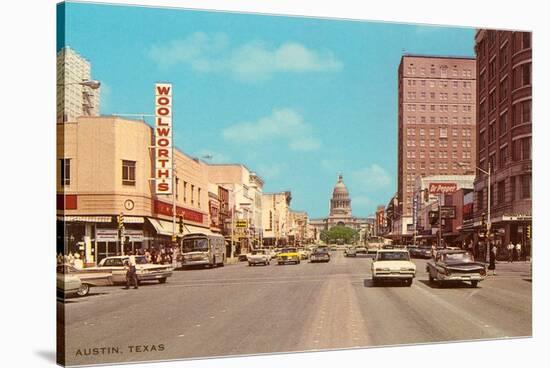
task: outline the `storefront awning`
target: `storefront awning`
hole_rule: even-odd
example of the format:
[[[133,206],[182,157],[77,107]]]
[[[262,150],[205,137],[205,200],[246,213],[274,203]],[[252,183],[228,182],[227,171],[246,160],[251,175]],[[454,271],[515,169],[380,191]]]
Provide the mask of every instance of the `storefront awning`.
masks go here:
[[[148,220],[154,228],[158,235],[173,236],[173,222],[164,220],[151,218],[147,218]],[[191,225],[184,224],[184,235],[194,233],[199,233],[209,235],[214,234],[209,229]],[[179,234],[179,225],[180,224],[176,223],[176,234]]]
[[[105,223],[113,221],[111,216],[59,216],[58,215],[57,220],[61,221],[70,222],[80,222],[101,223]]]
[[[154,228],[157,234],[159,235],[172,236],[173,234],[173,223],[168,221],[158,219],[148,218],[147,217],[148,220]],[[176,223],[176,227],[177,229],[177,225]]]

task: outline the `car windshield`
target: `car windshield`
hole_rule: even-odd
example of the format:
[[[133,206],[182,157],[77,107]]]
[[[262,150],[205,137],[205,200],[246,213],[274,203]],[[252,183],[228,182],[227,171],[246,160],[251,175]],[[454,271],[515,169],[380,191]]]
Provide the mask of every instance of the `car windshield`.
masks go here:
[[[266,251],[264,250],[254,250],[250,253],[253,255],[261,255],[266,254]]]
[[[201,251],[208,251],[208,239],[204,238],[200,238],[198,239],[184,239],[182,243],[183,247],[183,251],[184,253],[188,252]]]
[[[285,253],[295,253],[297,252],[296,248],[285,248],[280,252]]]
[[[316,249],[316,252],[319,253],[327,253],[328,251],[328,249],[326,248],[320,248]]]
[[[442,258],[446,261],[458,261],[469,262],[473,262],[473,258],[471,254],[466,252],[462,252],[458,253],[454,253],[444,254]]]
[[[407,261],[409,260],[409,256],[408,252],[379,252],[377,258],[378,261],[393,261],[398,260],[396,261],[403,260]]]

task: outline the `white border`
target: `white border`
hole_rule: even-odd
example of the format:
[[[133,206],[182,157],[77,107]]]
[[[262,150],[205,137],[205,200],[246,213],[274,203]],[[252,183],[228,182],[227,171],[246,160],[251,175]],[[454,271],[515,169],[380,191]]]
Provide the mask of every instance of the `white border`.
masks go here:
[[[55,289],[53,268],[55,244],[55,128],[55,0],[13,1],[2,5],[0,31],[2,35],[2,98],[4,131],[0,154],[3,172],[1,184],[2,202],[2,248],[3,260],[2,321],[3,338],[0,360],[2,366],[27,366],[32,367],[53,366],[55,343]],[[549,137],[549,114],[544,108],[548,99],[548,67],[550,63],[546,3],[528,0],[516,1],[519,6],[511,6],[510,2],[469,0],[460,2],[422,1],[393,1],[361,2],[350,0],[323,2],[312,0],[266,0],[260,1],[228,0],[142,0],[128,1],[114,0],[109,3],[123,3],[158,6],[165,6],[358,19],[533,30],[534,60],[534,173],[533,190],[536,200],[534,207],[535,268],[534,297],[534,339],[429,345],[389,348],[203,360],[139,365],[146,367],[284,367],[319,366],[323,367],[376,365],[422,367],[438,365],[449,367],[477,366],[516,367],[546,361],[545,349],[549,346],[548,292],[544,292],[549,278],[544,264],[549,258],[544,232],[548,199],[544,189],[548,182],[548,166],[544,164],[548,146],[542,137]],[[21,129],[20,134],[7,133],[11,131]]]

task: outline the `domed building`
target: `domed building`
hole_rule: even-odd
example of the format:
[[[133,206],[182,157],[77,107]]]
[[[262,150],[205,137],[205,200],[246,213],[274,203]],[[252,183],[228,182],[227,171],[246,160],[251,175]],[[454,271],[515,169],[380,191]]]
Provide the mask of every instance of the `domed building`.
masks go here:
[[[372,222],[372,219],[367,218],[355,217],[352,214],[351,200],[349,192],[344,182],[342,174],[339,174],[337,182],[334,187],[330,201],[330,211],[328,217],[320,219],[310,219],[310,224],[314,229],[315,237],[318,241],[321,230],[327,230],[335,226],[344,226],[352,228],[360,232],[362,238],[368,232]]]

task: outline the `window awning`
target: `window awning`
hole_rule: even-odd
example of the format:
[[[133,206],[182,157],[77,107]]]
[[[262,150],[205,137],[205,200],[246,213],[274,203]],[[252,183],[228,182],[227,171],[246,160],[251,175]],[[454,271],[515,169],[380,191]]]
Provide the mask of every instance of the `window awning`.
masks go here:
[[[111,216],[59,216],[58,215],[57,220],[61,221],[70,222],[80,222],[105,223],[113,221]]]
[[[160,219],[148,218],[148,220],[155,229],[158,235],[173,236],[173,222]],[[213,234],[209,229],[191,225],[184,224],[184,235],[194,233],[199,233],[209,235]],[[176,234],[179,234],[179,225],[180,224],[176,223]]]

